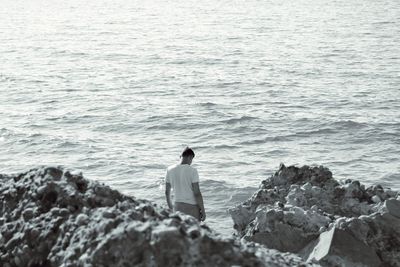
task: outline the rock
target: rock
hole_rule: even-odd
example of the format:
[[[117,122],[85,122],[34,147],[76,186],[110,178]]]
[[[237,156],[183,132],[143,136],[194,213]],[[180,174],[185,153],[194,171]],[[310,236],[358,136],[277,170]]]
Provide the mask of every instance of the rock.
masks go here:
[[[400,262],[400,219],[392,215],[386,211],[382,210],[382,213],[376,213],[366,216],[361,216],[357,218],[349,218],[347,221],[340,225],[340,229],[346,230],[356,238],[362,241],[370,247],[373,248],[382,261],[382,266],[399,266]]]
[[[381,200],[379,196],[378,195],[374,195],[371,199],[374,203],[378,203],[382,201]]]
[[[76,217],[76,221],[77,225],[82,226],[80,225],[85,225],[89,220],[89,219],[88,215],[84,214],[80,214]]]
[[[0,266],[44,266],[48,267],[59,266],[108,266],[112,267],[133,266],[282,266],[316,266],[312,264],[308,264],[297,255],[270,250],[255,244],[232,239],[222,238],[205,225],[200,223],[192,217],[179,213],[173,213],[148,201],[126,196],[102,184],[84,179],[82,175],[67,171],[61,168],[39,168],[14,176],[1,175],[0,194]]]
[[[286,224],[277,224],[273,232],[261,232],[255,233],[250,237],[245,237],[245,240],[252,241],[262,244],[269,248],[277,249],[277,250],[290,252],[297,253],[302,249],[312,240],[318,237],[318,235],[310,234],[304,234],[300,229],[290,226]],[[292,241],[296,240],[296,242]]]
[[[304,251],[311,246],[315,247],[314,254],[309,253],[305,259],[315,258],[324,266],[352,266],[349,262],[362,262],[354,265],[367,266],[377,266],[381,260],[381,266],[400,266],[400,210],[398,197],[399,193],[390,189],[386,189],[379,185],[371,186],[367,188],[358,181],[347,179],[344,183],[334,180],[332,174],[326,167],[311,167],[307,166],[299,167],[291,166],[287,167],[282,164],[277,172],[262,182],[259,190],[249,199],[243,203],[229,210],[234,221],[237,236],[245,240],[250,240],[282,252],[300,253],[305,257]],[[361,255],[368,255],[372,258],[364,262],[347,253],[345,249],[341,249],[340,238],[349,242],[360,250]],[[346,259],[341,264],[339,260],[334,261],[335,257]],[[330,246],[324,246],[327,242]]]
[[[363,266],[378,267],[382,264],[380,259],[374,250],[361,241],[354,238],[351,234],[344,230],[334,228],[321,234],[317,241],[312,242],[309,246],[304,249],[304,257],[309,261],[316,260],[323,266],[341,266],[345,267],[358,266]]]
[[[297,252],[300,250],[312,240],[318,237],[321,227],[327,227],[331,221],[330,219],[310,210],[306,211],[298,207],[288,207],[284,208],[264,206],[256,211],[255,218],[252,225],[253,226],[247,230],[252,231],[244,236],[244,240],[253,241],[262,244],[269,248],[276,249],[287,252]],[[296,239],[296,243],[292,241]]]
[[[387,199],[385,203],[385,207],[386,207],[389,213],[390,214],[398,218],[400,218],[400,201],[395,199]]]
[[[26,209],[25,209],[22,214],[25,221],[27,221],[33,218],[34,214],[32,209],[30,208]]]

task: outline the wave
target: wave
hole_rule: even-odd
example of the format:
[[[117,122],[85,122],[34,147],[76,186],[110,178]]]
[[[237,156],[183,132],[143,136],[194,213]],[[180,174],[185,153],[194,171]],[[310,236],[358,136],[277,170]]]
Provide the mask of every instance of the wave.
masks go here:
[[[151,163],[149,164],[139,164],[136,166],[137,168],[148,169],[154,169],[158,170],[162,169],[163,170],[167,168],[168,167],[164,164]]]
[[[258,139],[256,139],[245,141],[238,143],[238,145],[250,145],[266,143],[271,142],[292,141],[291,137],[295,135],[287,135],[285,136],[278,136],[270,137],[270,136]]]
[[[230,124],[234,124],[239,123],[250,121],[257,119],[256,117],[248,116],[243,116],[239,118],[234,118],[220,121],[220,123]]]
[[[211,128],[215,126],[217,126],[216,125],[212,123],[206,124],[205,122],[203,123],[191,123],[179,122],[181,123],[173,122],[164,122],[166,123],[162,123],[155,125],[146,126],[145,129],[150,130],[175,130],[179,129],[181,130],[194,129]]]
[[[141,126],[137,124],[127,123],[112,123],[112,124],[96,126],[90,129],[93,131],[105,133],[131,133],[133,129],[134,130],[135,130],[141,127]]]
[[[334,128],[345,129],[357,129],[364,128],[370,126],[366,123],[356,122],[352,120],[344,120],[342,121],[337,121],[332,123],[331,126],[334,126]]]
[[[238,146],[234,145],[230,145],[222,144],[220,145],[216,145],[212,147],[215,149],[229,149],[238,148]]]
[[[201,182],[203,186],[206,186],[211,188],[212,189],[218,189],[218,190],[222,188],[227,189],[228,189],[229,186],[228,186],[227,182],[223,181],[219,181],[211,179],[208,179]]]
[[[233,191],[230,196],[228,202],[232,204],[232,206],[235,204],[244,202],[245,201],[251,197],[257,190],[257,188],[255,187],[245,187],[238,190],[233,190]]]
[[[0,133],[5,134],[7,134],[11,132],[10,130],[4,127],[0,128]]]
[[[216,86],[218,88],[224,88],[232,86],[241,84],[243,82],[239,81],[236,81],[232,82],[225,82],[217,83]]]
[[[315,125],[313,130],[309,130],[296,132],[294,136],[302,137],[306,136],[321,135],[326,135],[335,134],[344,131],[355,130],[364,129],[370,127],[371,125],[367,123],[356,122],[351,120],[343,120],[341,121],[337,121],[329,123],[326,123],[316,126]]]
[[[31,133],[27,135],[28,138],[32,138],[43,137],[45,136],[41,133]]]
[[[333,134],[337,133],[337,131],[333,129],[327,128],[322,128],[324,129],[320,129],[308,131],[304,131],[296,132],[294,136],[301,137],[306,137],[316,135],[324,135]]]
[[[220,209],[222,208],[225,212],[227,207],[233,206],[236,203],[241,202],[245,200],[251,196],[254,192],[256,188],[247,186],[248,187],[236,186],[238,185],[228,183],[224,181],[218,181],[210,179],[206,179],[208,180],[201,181],[201,185],[204,190],[204,195],[207,199],[208,204],[212,206],[214,210],[215,209]],[[226,204],[221,206],[221,201]],[[210,197],[207,198],[207,196],[212,196],[212,198]]]
[[[393,184],[395,182],[400,181],[400,173],[390,173],[383,175],[380,179],[380,181],[384,181],[390,183],[388,184]]]
[[[3,74],[0,74],[0,82],[12,82],[17,81],[17,78],[15,77],[7,76]]]
[[[81,147],[81,143],[75,141],[65,140],[64,140],[60,142],[57,145],[58,148],[74,148]],[[56,140],[58,139],[53,139]]]
[[[400,127],[400,122],[396,122],[390,123],[388,122],[382,123],[383,122],[379,123],[376,125],[379,127],[385,126],[392,127]]]
[[[200,106],[207,107],[211,107],[219,105],[218,104],[211,102],[204,102],[200,103],[196,103]]]

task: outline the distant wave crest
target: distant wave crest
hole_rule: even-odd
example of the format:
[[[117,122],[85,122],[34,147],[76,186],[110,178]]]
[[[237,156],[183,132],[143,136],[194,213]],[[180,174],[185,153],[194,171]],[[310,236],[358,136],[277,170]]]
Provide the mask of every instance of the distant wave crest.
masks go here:
[[[248,116],[243,116],[239,118],[234,118],[221,121],[221,123],[232,124],[245,122],[257,119],[256,117]]]
[[[369,125],[366,123],[356,122],[352,120],[342,120],[344,121],[339,121],[332,123],[332,126],[335,128],[344,129],[355,129],[367,127]]]

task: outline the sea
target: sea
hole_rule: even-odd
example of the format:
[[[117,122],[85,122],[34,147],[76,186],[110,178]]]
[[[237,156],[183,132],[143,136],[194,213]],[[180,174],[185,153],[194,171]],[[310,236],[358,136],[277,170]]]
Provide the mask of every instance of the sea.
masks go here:
[[[22,0],[0,0],[0,173],[18,173],[43,165],[60,166],[82,172],[86,178],[99,181],[134,197],[147,199],[165,207],[164,180],[166,168],[179,162],[181,151],[188,145],[197,153],[192,164],[198,171],[207,214],[206,224],[222,235],[229,236],[233,231],[233,223],[227,210],[250,197],[257,189],[261,181],[274,173],[282,162],[287,165],[323,165],[331,170],[336,179],[355,179],[367,185],[379,184],[394,189],[400,188],[400,2],[396,0],[170,0]]]

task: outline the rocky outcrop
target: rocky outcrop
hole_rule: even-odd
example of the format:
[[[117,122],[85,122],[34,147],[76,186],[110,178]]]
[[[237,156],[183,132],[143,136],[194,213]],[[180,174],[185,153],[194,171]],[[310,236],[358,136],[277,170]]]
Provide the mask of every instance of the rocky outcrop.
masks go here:
[[[135,199],[121,194],[117,191],[96,182],[84,179],[81,174],[75,174],[60,168],[38,168],[22,174],[13,176],[2,175],[0,189],[0,265],[4,267],[43,266],[97,266],[230,266],[234,265],[247,266],[306,266],[298,256],[267,249],[253,243],[244,243],[234,239],[226,239],[217,235],[204,224],[200,224],[192,217],[178,213],[172,213],[148,201]]]
[[[400,266],[400,197],[398,192],[378,186],[366,187],[357,181],[347,180],[341,183],[333,178],[331,173],[327,168],[306,166],[300,167],[291,166],[287,167],[282,164],[277,172],[269,178],[263,181],[259,189],[250,199],[230,210],[237,233],[243,239],[256,242],[281,251],[297,253],[308,261],[317,261],[324,266]]]

